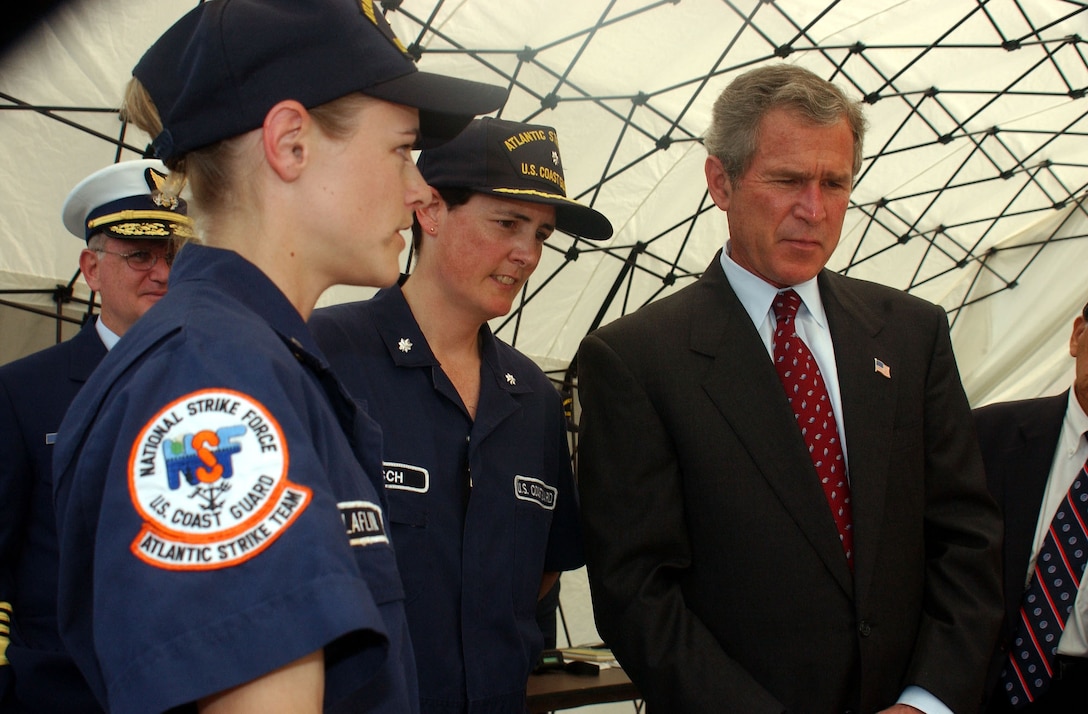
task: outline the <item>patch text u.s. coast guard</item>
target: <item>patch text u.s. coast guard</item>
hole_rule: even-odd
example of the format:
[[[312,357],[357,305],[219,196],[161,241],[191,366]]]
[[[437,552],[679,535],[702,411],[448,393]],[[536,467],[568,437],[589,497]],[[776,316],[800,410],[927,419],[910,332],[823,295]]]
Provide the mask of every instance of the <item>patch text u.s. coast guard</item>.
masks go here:
[[[257,555],[278,538],[311,503],[311,489],[287,481],[289,449],[279,424],[265,406],[243,393],[225,389],[205,389],[185,395],[164,407],[148,421],[133,443],[128,464],[130,497],[144,524],[130,548],[135,555],[150,565],[171,570],[208,570],[237,565]]]

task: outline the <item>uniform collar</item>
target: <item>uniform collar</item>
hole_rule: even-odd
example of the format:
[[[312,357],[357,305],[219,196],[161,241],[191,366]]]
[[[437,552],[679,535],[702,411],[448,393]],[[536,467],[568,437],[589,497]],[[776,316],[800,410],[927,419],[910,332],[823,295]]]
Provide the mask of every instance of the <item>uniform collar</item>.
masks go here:
[[[171,282],[176,285],[185,282],[208,281],[214,284],[217,290],[230,296],[264,319],[298,357],[300,352],[316,359],[317,363],[327,367],[327,362],[298,311],[281,290],[256,266],[234,251],[192,243],[180,251],[171,272]]]
[[[374,315],[374,322],[394,364],[400,367],[412,367],[435,366],[439,364],[420,328],[404,296],[399,284],[378,292],[369,302]]]
[[[400,284],[377,292],[371,301],[374,312],[374,321],[393,362],[399,367],[434,367],[439,365],[404,296]],[[486,371],[493,375],[498,386],[505,391],[513,393],[531,392],[528,375],[524,375],[506,352],[511,348],[500,349],[500,345],[504,346],[492,333],[486,322],[481,326],[478,337],[481,351],[481,358]]]

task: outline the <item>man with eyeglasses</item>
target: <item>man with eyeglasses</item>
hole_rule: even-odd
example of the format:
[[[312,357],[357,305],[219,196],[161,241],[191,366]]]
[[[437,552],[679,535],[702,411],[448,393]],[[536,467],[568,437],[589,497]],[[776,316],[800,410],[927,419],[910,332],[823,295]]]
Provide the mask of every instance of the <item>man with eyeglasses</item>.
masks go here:
[[[192,224],[183,201],[162,201],[160,190],[167,168],[157,159],[116,163],[87,177],[71,191],[61,212],[66,229],[87,243],[78,261],[89,288],[98,294],[101,310],[75,337],[0,368],[0,712],[99,712],[100,708],[75,665],[64,652],[58,632],[56,605],[58,557],[55,518],[52,502],[52,456],[56,432],[71,401],[109,349],[166,292],[170,266],[179,243],[192,236]],[[10,644],[5,641],[5,619],[10,619]]]

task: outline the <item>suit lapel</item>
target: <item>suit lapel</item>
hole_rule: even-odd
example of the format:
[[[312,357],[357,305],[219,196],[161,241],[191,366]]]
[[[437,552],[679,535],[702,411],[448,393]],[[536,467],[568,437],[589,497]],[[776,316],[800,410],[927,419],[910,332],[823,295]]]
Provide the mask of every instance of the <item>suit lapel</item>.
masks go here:
[[[1019,412],[1016,442],[1002,445],[1004,477],[1002,503],[1005,521],[1005,562],[1007,605],[1011,617],[1018,611],[1027,575],[1027,564],[1030,560],[1041,507],[1068,403],[1068,390],[1061,395],[1027,403],[1027,408]]]
[[[700,289],[694,292],[691,326],[691,349],[713,358],[714,362],[703,381],[703,388],[750,455],[751,459],[826,566],[850,597],[853,592],[853,580],[843,554],[831,513],[805,445],[768,354],[755,328],[729,284],[716,257],[700,281]]]
[[[872,579],[884,531],[889,452],[886,447],[891,441],[897,391],[892,377],[887,377],[876,371],[875,359],[893,366],[897,363],[896,355],[883,353],[878,336],[885,327],[884,319],[849,289],[849,284],[834,274],[824,270],[819,279],[821,294],[834,346],[842,409],[840,420],[844,426],[852,499],[855,546],[855,583],[859,593],[864,593]]]
[[[95,320],[90,320],[70,341],[68,376],[72,381],[81,384],[85,383],[107,352],[104,344],[99,336],[95,327]]]

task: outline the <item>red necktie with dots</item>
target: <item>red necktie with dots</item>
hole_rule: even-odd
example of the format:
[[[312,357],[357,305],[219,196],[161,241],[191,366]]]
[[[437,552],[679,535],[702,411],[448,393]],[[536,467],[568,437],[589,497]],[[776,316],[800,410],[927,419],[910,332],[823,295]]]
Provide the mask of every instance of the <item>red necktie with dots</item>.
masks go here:
[[[777,323],[773,346],[774,363],[797,421],[831,510],[848,564],[853,568],[852,520],[850,491],[845,462],[831,402],[820,370],[810,350],[797,334],[795,322],[801,299],[794,290],[787,290],[777,295],[773,305]]]
[[[1033,702],[1050,688],[1059,642],[1074,604],[1088,557],[1088,463],[1085,463],[1054,516],[1037,557],[1033,574],[1020,608],[1020,620],[1002,675],[1002,682],[1014,709],[1019,709]]]

